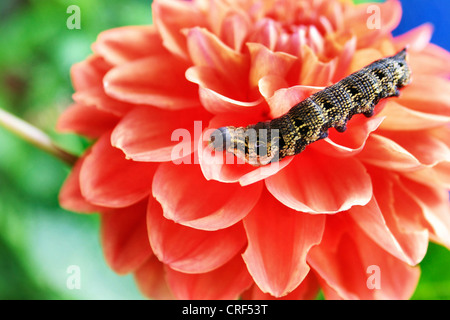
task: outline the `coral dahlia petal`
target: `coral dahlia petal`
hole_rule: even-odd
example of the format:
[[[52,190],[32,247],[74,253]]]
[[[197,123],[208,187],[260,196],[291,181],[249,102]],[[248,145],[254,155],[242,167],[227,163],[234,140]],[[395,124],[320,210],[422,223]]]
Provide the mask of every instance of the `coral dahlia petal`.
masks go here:
[[[147,216],[148,233],[150,238],[151,245],[155,254],[161,261],[175,270],[187,273],[201,273],[208,272],[221,266],[227,262],[242,250],[246,243],[245,233],[241,223],[239,223],[229,228],[214,232],[195,229],[178,224],[165,218],[160,205],[154,200],[150,200]]]
[[[136,104],[145,104],[171,110],[190,108],[198,106],[197,89],[194,85],[183,80],[185,79],[184,74],[187,66],[185,62],[175,57],[167,57],[167,55],[162,54],[148,57],[124,64],[112,69],[105,77],[103,81],[106,93],[110,96],[118,100]]]
[[[450,161],[450,150],[445,142],[433,135],[433,131],[421,130],[417,130],[413,131],[407,132],[404,131],[384,132],[384,136],[389,138],[404,148],[414,156],[422,165],[433,166],[440,162]]]
[[[362,116],[354,117],[352,125],[352,129],[343,133],[340,133],[335,130],[330,130],[327,138],[322,141],[318,141],[316,144],[311,146],[311,148],[331,156],[337,157],[341,156],[343,157],[354,156],[362,151],[369,136],[373,132],[377,130],[380,125],[384,122],[385,118],[380,116],[367,120]]]
[[[169,162],[160,165],[155,175],[153,183],[153,195],[162,205],[165,217],[181,224],[204,230],[215,230],[228,227],[239,221],[248,214],[253,207],[258,202],[262,188],[262,182],[245,187],[234,184],[225,184],[215,181],[209,181],[205,180],[199,167],[185,164],[175,165]]]
[[[270,112],[271,116],[275,118],[281,116],[290,110],[289,109],[299,101],[301,101],[305,99],[311,95],[325,88],[323,87],[316,87],[310,86],[303,85],[299,86],[294,86],[287,88],[280,89],[276,91],[274,91],[272,96],[268,99],[268,103],[270,107]]]
[[[293,291],[286,295],[279,298],[276,298],[272,295],[261,291],[258,286],[255,285],[250,289],[242,295],[243,299],[264,300],[310,300],[314,299],[317,295],[320,288],[319,283],[315,275],[310,271],[299,286]]]
[[[80,104],[72,104],[60,117],[57,124],[57,130],[63,132],[72,132],[92,138],[98,138],[104,133],[113,129],[118,122],[120,118],[114,115],[98,109],[92,106],[87,106]]]
[[[249,288],[252,283],[252,279],[247,270],[240,256],[240,254],[221,267],[209,272],[198,274],[189,274],[183,273],[167,268],[167,276],[169,285],[176,298],[181,299],[206,300],[235,299],[245,290]]]
[[[323,215],[318,216],[295,212],[294,210],[284,210],[282,204],[268,194],[264,194],[263,198],[244,220],[244,224],[249,244],[243,256],[250,273],[258,286],[264,292],[268,292],[276,297],[284,296],[295,289],[307,275],[310,269],[306,262],[306,256],[311,247],[319,243],[322,237],[325,219]]]
[[[320,245],[313,248],[308,258],[308,262],[318,275],[326,298],[335,299],[405,299],[411,295],[417,283],[420,274],[419,269],[408,266],[382,249],[351,223],[337,216],[328,216],[324,237]],[[380,287],[384,290],[374,290]]]
[[[302,156],[293,160],[291,164],[282,170],[276,175],[269,177],[265,180],[268,190],[281,202],[292,209],[305,212],[316,213],[333,213],[349,209],[352,205],[364,205],[368,203],[372,196],[372,188],[370,177],[367,173],[365,168],[358,160],[351,158],[334,158],[319,154],[312,151],[305,151]]]
[[[421,209],[422,215],[420,216],[422,225],[430,232],[430,238],[437,242],[449,247],[450,247],[450,205],[448,199],[448,193],[447,191],[435,186],[430,187],[423,184],[412,181],[408,179],[402,179],[401,181],[403,189]]]
[[[185,58],[187,58],[186,40],[184,36],[180,31],[186,28],[198,26],[203,26],[205,23],[205,17],[197,7],[181,1],[165,1],[155,1],[152,5],[153,17],[156,26],[163,40],[164,46],[175,55]]]
[[[450,80],[429,76],[415,76],[414,82],[412,82],[410,86],[406,87],[398,101],[401,104],[411,109],[427,113],[448,116],[450,115],[450,103],[446,94],[445,93],[450,91]]]
[[[139,201],[148,195],[151,191],[151,182],[155,171],[158,165],[151,163],[140,163],[125,159],[123,153],[118,149],[111,146],[110,141],[110,132],[100,138],[93,147],[91,152],[86,158],[82,165],[80,173],[80,181],[81,193],[88,201],[97,205],[116,208],[129,206]]]
[[[370,164],[395,170],[410,171],[420,169],[422,166],[418,159],[404,148],[395,142],[388,138],[377,134],[372,134],[367,141],[365,147],[358,156],[363,161]]]
[[[379,114],[380,117],[385,117],[380,127],[381,129],[392,130],[410,131],[414,130],[428,129],[442,126],[449,122],[450,122],[450,116],[443,116],[445,115],[427,113],[422,111],[417,111],[394,102],[389,102],[386,106]]]
[[[113,270],[120,274],[128,273],[135,270],[139,267],[153,254],[148,241],[148,237],[145,222],[145,211],[143,210],[147,205],[147,201],[141,201],[141,202],[129,207],[114,210],[102,214],[101,218],[102,226],[102,241],[105,258],[108,263]]]
[[[60,202],[64,208],[80,212],[99,212],[102,217],[102,240],[107,263],[118,273],[133,272],[140,289],[148,298],[171,299],[313,299],[321,289],[326,299],[408,299],[412,294],[420,276],[418,265],[425,255],[430,240],[450,247],[450,208],[448,194],[450,186],[450,53],[430,42],[433,29],[428,23],[395,38],[391,33],[401,20],[401,3],[397,0],[357,5],[347,0],[197,1],[155,0],[152,5],[154,26],[127,26],[102,32],[92,47],[94,54],[71,68],[75,102],[59,119],[58,130],[74,132],[92,139],[93,145],[84,152],[61,189]],[[234,127],[248,134],[251,128],[279,129],[284,159],[258,166],[246,162],[256,151],[265,149],[264,131],[258,131],[258,143],[234,137]],[[402,52],[408,67],[391,57],[387,74],[375,63],[377,71],[352,74],[377,60]],[[221,132],[225,140],[216,142],[213,132]],[[333,86],[345,77],[352,84]],[[297,113],[283,116],[295,105]],[[373,114],[364,108],[374,103]],[[299,103],[322,90],[307,103]],[[383,98],[394,93],[398,88],[398,97]]]
[[[396,47],[400,49],[404,48],[405,46],[409,46],[409,49],[416,51],[421,51],[425,49],[430,42],[432,36],[433,30],[433,25],[429,23],[426,23],[422,25],[413,29],[406,33],[395,38]]]
[[[94,205],[90,203],[82,196],[80,186],[80,172],[84,161],[89,152],[87,152],[77,161],[68,177],[66,179],[60,191],[59,198],[60,205],[65,209],[81,213],[88,213],[101,212],[104,208],[99,207]]]
[[[147,56],[157,54],[167,53],[162,44],[162,40],[157,30],[154,25],[150,26],[130,26],[113,29],[102,32],[98,37],[97,41],[93,46],[93,51],[99,55],[104,57],[106,61],[114,65],[118,65],[147,57]],[[128,39],[126,43],[122,41],[124,38]]]
[[[134,274],[137,283],[139,288],[143,294],[149,298],[154,299],[164,300],[175,299],[168,285],[166,278],[166,273],[164,264],[159,261],[155,256],[151,256],[145,263],[138,268]]]
[[[102,80],[107,71],[111,68],[111,64],[110,64],[102,57],[94,54],[89,57],[83,61],[73,65],[71,69],[71,77],[73,86],[76,91],[77,92],[101,86],[102,84]]]
[[[195,121],[201,121],[205,118],[207,114],[204,110],[199,108],[190,112],[185,116],[181,117],[179,112],[164,110],[147,106],[147,107],[137,108],[125,116],[122,120],[115,128],[111,136],[112,145],[122,150],[128,158],[138,161],[158,162],[173,161],[189,156],[191,153],[196,151],[197,145],[195,138]],[[183,130],[193,133],[190,140],[186,139],[178,142],[180,137],[175,135],[176,130]],[[178,154],[174,149],[176,146],[182,151]],[[153,120],[158,118],[158,122]]]

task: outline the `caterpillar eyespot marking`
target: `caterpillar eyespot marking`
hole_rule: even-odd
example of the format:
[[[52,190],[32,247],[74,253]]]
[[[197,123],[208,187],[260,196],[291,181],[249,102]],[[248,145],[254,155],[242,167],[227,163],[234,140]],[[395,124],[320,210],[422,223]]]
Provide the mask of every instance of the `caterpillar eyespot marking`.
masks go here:
[[[411,71],[406,61],[407,55],[407,47],[394,55],[378,60],[332,85],[315,93],[292,107],[286,114],[274,119],[242,127],[225,126],[217,129],[210,135],[209,146],[218,151],[225,150],[255,166],[264,165],[300,153],[310,144],[328,136],[328,129],[334,127],[337,131],[342,132],[346,130],[347,123],[353,115],[360,114],[370,117],[374,114],[374,108],[381,99],[399,96],[399,89],[409,84],[411,80]]]

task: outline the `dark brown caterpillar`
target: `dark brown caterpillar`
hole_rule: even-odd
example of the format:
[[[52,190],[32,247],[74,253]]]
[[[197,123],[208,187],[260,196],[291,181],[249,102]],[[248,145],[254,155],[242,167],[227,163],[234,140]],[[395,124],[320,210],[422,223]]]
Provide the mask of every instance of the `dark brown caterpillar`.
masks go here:
[[[394,56],[381,59],[376,61],[336,83],[312,95],[294,106],[284,115],[275,119],[243,127],[222,127],[214,131],[210,138],[210,145],[218,151],[225,150],[253,165],[257,166],[280,160],[287,156],[295,155],[303,151],[307,145],[328,136],[328,129],[333,127],[340,132],[345,131],[347,122],[356,114],[363,114],[368,117],[373,115],[375,105],[382,99],[399,95],[399,89],[410,83],[411,71],[406,62],[407,53],[405,48]]]

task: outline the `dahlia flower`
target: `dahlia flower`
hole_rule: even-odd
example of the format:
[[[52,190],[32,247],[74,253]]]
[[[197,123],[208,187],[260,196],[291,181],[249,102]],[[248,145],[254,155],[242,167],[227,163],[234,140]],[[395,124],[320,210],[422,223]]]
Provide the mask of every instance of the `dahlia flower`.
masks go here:
[[[82,213],[100,213],[102,223],[101,234],[105,258],[112,269],[119,274],[133,273],[137,284],[146,297],[160,299],[275,299],[313,299],[321,289],[326,299],[407,299],[412,295],[419,278],[418,263],[424,258],[429,240],[450,247],[450,220],[448,194],[450,182],[450,110],[449,53],[430,42],[432,27],[427,23],[397,38],[390,35],[401,19],[401,4],[396,0],[375,4],[379,10],[379,28],[369,25],[369,4],[356,5],[346,0],[316,1],[198,0],[190,2],[159,0],[152,4],[153,25],[123,27],[102,32],[92,47],[93,55],[72,67],[74,103],[60,116],[58,130],[74,132],[92,139],[93,144],[78,160],[61,190],[60,201],[63,208]],[[330,128],[328,138],[313,143],[303,152],[266,166],[254,167],[245,163],[217,161],[229,154],[209,151],[205,131],[227,125],[244,126],[279,116],[318,89],[328,86],[377,59],[395,54],[407,45],[413,82],[403,89],[399,98],[390,98],[376,106],[374,117],[354,116],[344,134]]]

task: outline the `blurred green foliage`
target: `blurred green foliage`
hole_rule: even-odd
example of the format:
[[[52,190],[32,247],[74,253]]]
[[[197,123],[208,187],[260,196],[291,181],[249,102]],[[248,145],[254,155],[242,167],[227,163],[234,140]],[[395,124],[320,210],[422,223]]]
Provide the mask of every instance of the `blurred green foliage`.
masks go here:
[[[142,299],[131,276],[121,277],[109,269],[104,260],[99,237],[99,216],[81,215],[64,211],[58,204],[58,191],[69,171],[68,167],[10,134],[0,128],[0,299]],[[101,31],[119,26],[151,23],[151,3],[147,0],[72,0],[1,0],[0,8],[0,107],[15,114],[47,132],[57,143],[77,154],[84,150],[88,142],[74,135],[58,134],[54,129],[58,115],[70,104],[73,91],[70,80],[70,68],[72,64],[84,60],[91,52],[90,46]],[[81,11],[81,29],[69,30],[65,23],[70,15],[66,9],[71,5],[78,5]],[[68,277],[67,268],[72,264],[80,267],[81,289],[68,290],[66,283]]]
[[[105,263],[99,238],[99,220],[97,215],[81,215],[64,211],[58,204],[58,192],[69,170],[67,166],[13,136],[0,128],[0,299],[141,299],[131,276],[121,277],[112,272]],[[42,129],[67,149],[79,154],[87,145],[87,141],[77,136],[57,134],[54,129],[57,117],[71,102],[72,87],[70,81],[70,66],[84,59],[91,53],[90,46],[101,31],[119,26],[151,23],[150,0],[46,0],[1,0],[0,8],[0,107],[6,109]],[[429,252],[421,265],[422,277],[413,299],[450,299],[450,274],[447,267],[450,263],[449,250],[430,243]],[[67,7],[74,4],[81,8],[81,30],[70,30],[66,27]],[[67,268],[72,265],[79,265],[81,273],[81,289],[70,290],[65,283],[68,277]]]

